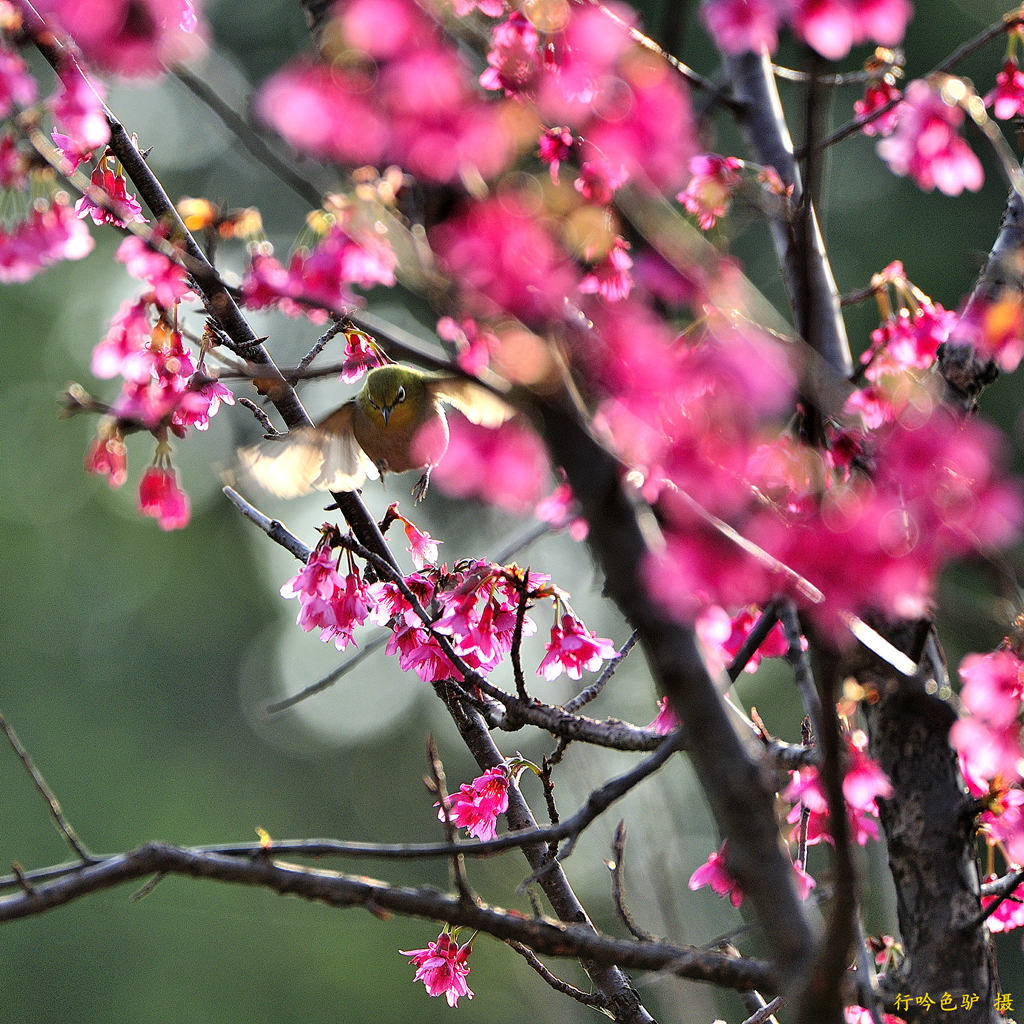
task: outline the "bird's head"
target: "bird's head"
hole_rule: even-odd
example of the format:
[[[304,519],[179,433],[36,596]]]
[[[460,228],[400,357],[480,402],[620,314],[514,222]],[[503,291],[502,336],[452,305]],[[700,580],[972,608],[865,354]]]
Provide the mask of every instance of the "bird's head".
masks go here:
[[[383,427],[401,428],[415,421],[421,412],[422,406],[427,397],[424,374],[412,368],[395,364],[389,364],[370,371],[357,400],[366,415]]]

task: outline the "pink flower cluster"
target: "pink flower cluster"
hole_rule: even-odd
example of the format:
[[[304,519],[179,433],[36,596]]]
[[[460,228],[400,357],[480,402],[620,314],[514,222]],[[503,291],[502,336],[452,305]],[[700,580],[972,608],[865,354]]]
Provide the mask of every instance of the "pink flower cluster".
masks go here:
[[[600,668],[602,662],[615,658],[618,652],[610,639],[598,637],[573,615],[565,613],[558,624],[552,626],[550,638],[546,645],[546,654],[537,670],[537,674],[550,681],[565,672],[570,679],[581,680],[583,671],[594,671]]]
[[[34,204],[27,217],[9,228],[0,228],[0,283],[25,282],[42,270],[60,261],[82,259],[92,251],[94,242],[88,230],[76,217],[63,196],[57,194],[47,203]]]
[[[436,465],[431,474],[431,481],[447,494],[456,498],[479,498],[508,511],[519,513],[528,512],[541,498],[545,481],[550,473],[546,450],[537,435],[524,425],[512,419],[494,429],[473,424],[460,415],[449,414],[449,444],[443,459]],[[416,440],[429,448],[431,439],[429,435]]]
[[[924,80],[916,80],[909,83],[903,99],[898,107],[894,130],[888,138],[881,139],[877,145],[878,154],[895,174],[912,177],[919,187],[927,191],[937,188],[946,195],[957,196],[965,189],[977,191],[983,183],[984,174],[979,160],[959,133],[964,117],[964,112],[947,89],[934,87]]]
[[[950,343],[955,345],[966,344],[976,349],[980,355],[992,359],[1006,373],[1014,372],[1024,356],[1024,310],[1019,297],[1008,291],[1005,296],[993,299],[978,297],[972,298],[950,337]]]
[[[429,942],[426,948],[408,951],[398,951],[404,956],[410,957],[417,970],[413,980],[423,982],[427,992],[431,997],[445,996],[450,1007],[457,1007],[459,998],[464,997],[472,999],[473,995],[465,979],[469,972],[468,958],[472,950],[472,939],[460,948],[457,944],[454,932],[442,931],[436,940]]]
[[[502,129],[499,108],[478,96],[470,70],[451,48],[445,46],[429,17],[411,0],[353,0],[335,6],[333,33],[349,50],[343,67],[302,61],[288,66],[265,83],[256,100],[257,114],[299,150],[350,165],[397,163],[426,180],[449,182],[468,172],[491,178],[505,168],[512,154],[508,133]]]
[[[325,642],[333,640],[340,651],[354,642],[353,631],[367,621],[392,629],[386,653],[397,656],[400,667],[431,683],[460,675],[438,638],[445,638],[456,656],[470,669],[485,676],[506,657],[512,648],[523,586],[528,593],[527,610],[537,598],[553,599],[557,609],[563,607],[564,597],[543,574],[530,573],[527,580],[517,567],[504,568],[485,561],[466,561],[453,568],[426,564],[425,556],[437,554],[436,542],[403,517],[394,516],[403,522],[420,570],[404,578],[404,587],[392,582],[365,584],[354,567],[343,577],[329,543],[334,531],[325,524],[324,539],[311,554],[307,565],[283,585],[281,595],[300,600],[298,623],[306,632],[318,627]],[[602,661],[617,656],[612,641],[594,636],[576,616],[564,610],[560,622],[553,627],[538,673],[551,681],[564,671],[574,680],[599,667]],[[525,611],[519,628],[522,638],[536,633],[536,623]],[[430,616],[429,628],[409,596]]]
[[[197,12],[198,4],[192,0],[107,0],[100,4],[84,4],[77,0],[40,0],[33,5],[42,16],[72,37],[86,59],[104,70],[127,76],[158,75],[168,65],[197,56],[203,49],[206,29]]]
[[[690,213],[697,217],[698,223],[702,230],[708,230],[728,211],[732,195],[740,182],[741,161],[734,157],[723,157],[716,154],[702,154],[692,158],[689,165],[691,178],[685,190],[676,197]]]
[[[1016,57],[1008,57],[1004,63],[1003,69],[996,75],[996,87],[984,97],[985,106],[992,106],[994,115],[999,119],[1006,120],[1024,114],[1024,72],[1021,71]]]
[[[967,714],[954,723],[950,735],[952,745],[958,751],[962,773],[972,794],[986,802],[981,821],[991,842],[1000,842],[1009,860],[1017,866],[1024,864],[1024,752],[1021,734],[1024,705],[1024,664],[1014,650],[1004,647],[986,655],[970,654],[961,662],[960,675],[963,682],[960,700]]]
[[[287,268],[267,252],[254,252],[242,286],[245,303],[251,309],[262,309],[272,306],[291,316],[305,315],[320,322],[326,319],[326,311],[343,309],[357,304],[349,286],[394,285],[396,258],[386,240],[372,232],[362,231],[335,221],[324,232],[312,249],[298,248],[292,255]]]
[[[766,49],[773,53],[777,47],[779,31],[786,22],[800,38],[829,60],[838,60],[846,56],[852,47],[869,40],[891,47],[900,44],[913,10],[909,0],[704,0],[701,11],[704,22],[719,48],[730,54]]]
[[[504,766],[492,767],[468,784],[461,784],[460,791],[447,797],[446,806],[450,819],[457,827],[466,829],[470,836],[483,840],[495,838],[497,817],[508,809],[509,770]],[[444,811],[439,809],[438,820],[444,820]]]
[[[868,839],[877,840],[879,835],[877,823],[878,811],[876,799],[892,797],[893,789],[886,775],[866,753],[867,736],[859,730],[846,736],[847,764],[842,785],[852,836],[859,845],[864,846]],[[786,819],[794,828],[790,836],[791,841],[797,840],[803,812],[808,812],[806,843],[811,846],[822,842],[834,843],[830,830],[827,799],[822,788],[817,768],[812,766],[792,772],[792,780],[782,796],[794,804]]]
[[[156,517],[164,529],[178,529],[188,523],[189,505],[169,464],[168,431],[183,438],[190,426],[204,431],[222,403],[233,404],[235,398],[227,387],[198,369],[175,322],[178,302],[192,293],[182,267],[145,244],[139,237],[128,236],[116,253],[130,274],[145,282],[148,289],[137,299],[124,302],[103,339],[92,349],[92,373],[100,379],[122,378],[121,390],[99,428],[85,458],[87,472],[107,476],[111,487],[121,486],[126,480],[126,455],[122,437],[128,432],[141,429],[151,432],[158,440],[156,463],[146,471],[140,484],[139,507],[142,513]]]

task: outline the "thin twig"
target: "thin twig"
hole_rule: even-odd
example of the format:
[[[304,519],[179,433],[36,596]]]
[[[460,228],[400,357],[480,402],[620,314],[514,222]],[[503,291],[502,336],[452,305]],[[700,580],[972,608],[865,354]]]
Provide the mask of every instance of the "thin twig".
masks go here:
[[[32,780],[37,790],[43,798],[58,829],[68,844],[83,863],[92,863],[96,859],[89,852],[64,814],[58,800],[34,764],[30,756],[18,738],[14,730],[1,713],[0,726],[13,750]]]
[[[283,547],[303,563],[308,562],[312,549],[286,528],[280,521],[267,516],[244,498],[230,486],[226,486],[221,490],[243,515],[261,529],[271,539]]]
[[[568,713],[574,713],[596,698],[613,675],[621,663],[638,641],[638,634],[635,629],[619,649],[615,657],[606,664],[597,680],[561,706]]]
[[[444,828],[447,842],[452,846],[456,845],[457,831],[451,816],[451,810],[443,765],[440,758],[432,735],[428,735],[426,751],[432,790],[437,797],[440,811],[439,816]],[[460,852],[453,852],[449,861],[452,878],[462,901],[472,903],[476,901],[468,882],[465,870],[465,862]]]
[[[774,600],[766,604],[757,621],[746,637],[726,671],[730,679],[735,682],[753,656],[764,642],[779,620],[781,601]]]
[[[298,375],[304,375],[310,364],[329,342],[339,333],[346,329],[347,324],[345,319],[335,315],[334,322],[317,340],[306,355],[301,359],[296,368],[298,372],[296,379],[298,379]]]
[[[533,951],[523,944],[515,940],[510,940],[506,943],[516,952],[520,954],[526,962],[548,985],[556,991],[590,1007],[603,1009],[608,1005],[606,998],[598,993],[586,993],[572,985],[556,977],[539,959]]]
[[[764,1004],[741,1023],[744,1024],[765,1024],[765,1022],[772,1022],[777,1023],[773,1013],[782,1006],[783,1000],[781,996],[777,996],[769,1002],[765,1002],[762,997],[758,995],[757,997]]]
[[[528,566],[522,573],[516,577],[516,587],[518,594],[515,622],[512,637],[510,655],[517,694],[521,700],[525,701],[529,700],[521,659],[521,646],[523,635],[523,629],[529,596],[529,589],[530,571]]]
[[[272,703],[267,704],[264,709],[265,713],[271,716],[276,715],[325,690],[351,671],[386,644],[392,635],[390,630],[385,630],[381,635],[374,637],[354,655],[329,674],[294,694]]]
[[[624,872],[624,851],[626,836],[626,829],[624,821],[620,820],[613,839],[612,860],[605,862],[611,873],[612,895],[616,911],[627,928],[636,939],[643,941],[656,941],[655,936],[638,925],[626,905],[623,880]]]

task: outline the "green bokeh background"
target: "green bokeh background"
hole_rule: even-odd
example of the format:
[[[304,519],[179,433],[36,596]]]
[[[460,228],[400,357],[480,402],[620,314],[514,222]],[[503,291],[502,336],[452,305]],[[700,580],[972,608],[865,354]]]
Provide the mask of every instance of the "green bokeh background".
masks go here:
[[[148,437],[129,438],[130,483],[117,493],[82,472],[81,457],[95,426],[86,417],[58,421],[57,394],[72,379],[109,398],[112,389],[89,378],[89,354],[112,314],[136,286],[108,257],[117,240],[99,234],[97,252],[83,264],[59,266],[28,285],[0,289],[0,567],[1,711],[11,721],[87,844],[97,852],[124,850],[153,837],[193,844],[252,840],[259,826],[278,839],[310,836],[406,842],[440,836],[422,778],[426,736],[434,733],[452,786],[476,774],[429,689],[378,654],[330,690],[291,713],[268,719],[264,704],[323,676],[340,657],[292,625],[296,609],[277,595],[297,564],[239,517],[222,497],[216,470],[253,426],[242,411],[224,410],[208,432],[176,446],[175,459],[195,512],[187,531],[164,533],[134,510],[134,488],[153,451]],[[62,1022],[277,1024],[287,1021],[465,1021],[592,1020],[595,1013],[557,997],[507,949],[483,936],[475,946],[470,982],[478,997],[455,1010],[425,996],[397,949],[423,946],[438,930],[429,923],[331,909],[248,889],[169,878],[137,902],[125,887],[4,928],[0,956],[1,1019],[11,1023]],[[955,308],[992,242],[1007,190],[987,158],[985,190],[957,200],[923,194],[879,165],[869,140],[855,137],[828,161],[824,221],[840,290],[859,288],[891,259],[902,258],[915,284]],[[634,911],[644,926],[686,942],[702,943],[738,925],[740,918],[710,892],[688,893],[685,880],[716,844],[704,805],[687,766],[680,760],[598,821],[568,863],[573,882],[600,925],[622,933],[611,912],[604,858],[620,815],[631,827],[626,872]],[[286,252],[306,209],[245,152],[179,83],[112,88],[110,105],[141,141],[171,196],[204,195],[230,206],[259,205],[272,239]],[[239,108],[251,86],[306,41],[301,12],[292,2],[237,5],[209,4],[218,50],[198,72]],[[0,748],[0,863],[37,867],[67,859],[68,852],[14,756]],[[491,555],[526,525],[476,504],[452,504],[434,491],[415,519],[445,543],[444,558]],[[535,544],[518,559],[553,573],[592,629],[621,643],[628,630],[600,597],[600,582],[585,550],[560,537]],[[907,40],[910,76],[920,75],[1003,11],[998,3],[922,3]],[[1007,610],[987,597],[985,574],[971,571],[946,580],[949,657],[995,645],[1004,630]],[[742,1019],[736,998],[671,979],[637,977],[637,988],[661,1021]],[[609,774],[629,768],[634,758],[571,747],[559,776],[559,807],[568,814]],[[739,697],[785,738],[795,738],[800,711],[783,676],[769,667],[739,686]],[[754,282],[781,303],[781,286],[763,226],[740,210],[725,227]],[[640,656],[633,656],[592,710],[641,722],[653,717],[653,696]],[[530,911],[518,889],[526,864],[511,856],[470,866],[470,880],[490,902]],[[338,862],[337,867],[402,883],[448,885],[445,864],[398,865]],[[316,331],[293,321],[265,317],[254,324],[286,363],[306,350]],[[1008,378],[986,395],[986,412],[1018,442],[1017,378]],[[313,499],[268,507],[311,544],[324,513]],[[701,71],[713,74],[712,55],[689,7],[681,55]],[[1018,936],[1000,942],[1004,986],[1024,1000]],[[1002,51],[993,43],[964,64],[982,92],[990,88]],[[527,734],[498,737],[505,751],[540,757],[552,744]],[[337,384],[309,384],[302,394],[314,414],[338,402]],[[885,887],[876,885],[868,931],[893,930]],[[366,499],[377,513],[405,493],[402,479],[385,491],[368,486]],[[863,348],[874,314],[857,310],[849,317],[854,343]],[[568,685],[537,683],[538,694],[556,703],[572,694]],[[414,315],[382,298],[381,312],[412,324]],[[854,93],[836,97],[836,123],[848,116]],[[585,985],[573,964],[554,963],[557,972]],[[666,13],[651,3],[647,23],[656,27]],[[331,178],[311,165],[307,173],[326,187]],[[526,780],[527,795],[541,808],[539,789]],[[541,637],[529,649],[538,662]]]

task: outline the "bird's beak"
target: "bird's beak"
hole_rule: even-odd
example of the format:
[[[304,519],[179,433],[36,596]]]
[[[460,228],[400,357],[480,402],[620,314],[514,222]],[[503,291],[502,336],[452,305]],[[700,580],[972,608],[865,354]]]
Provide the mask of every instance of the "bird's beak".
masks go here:
[[[388,405],[381,407],[381,414],[384,421],[385,426],[389,425],[388,424],[391,413],[393,411],[393,407]]]

